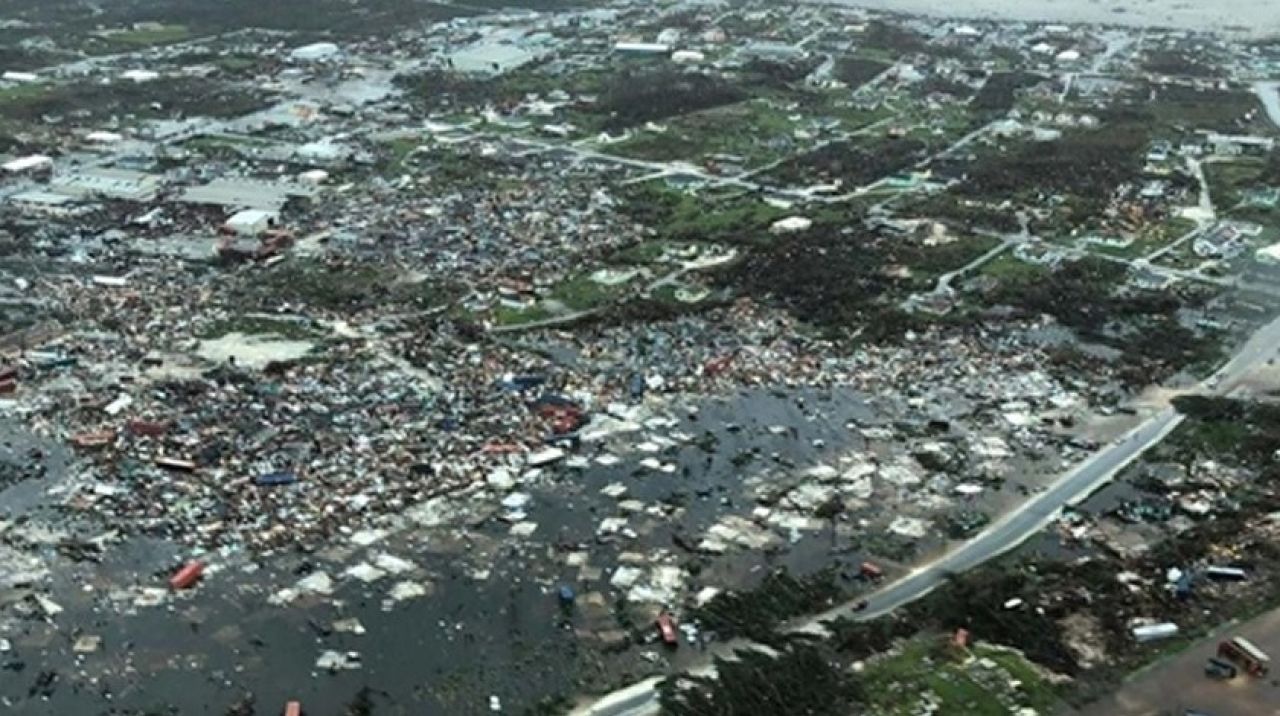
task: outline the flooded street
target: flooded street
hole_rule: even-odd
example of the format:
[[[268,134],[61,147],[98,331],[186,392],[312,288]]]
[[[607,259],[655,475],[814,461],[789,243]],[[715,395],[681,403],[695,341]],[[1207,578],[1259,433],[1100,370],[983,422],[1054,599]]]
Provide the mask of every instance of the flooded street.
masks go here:
[[[774,547],[693,558],[695,546],[728,511],[752,510],[751,490],[761,476],[795,474],[853,451],[895,453],[860,436],[859,429],[883,429],[892,422],[852,390],[752,390],[706,402],[671,423],[672,434],[691,436],[689,443],[652,452],[640,435],[606,439],[589,467],[545,470],[498,506],[478,493],[435,499],[395,517],[388,530],[342,535],[314,554],[208,555],[210,571],[195,589],[173,593],[163,587],[184,555],[169,540],[135,537],[97,549],[79,549],[107,528],[92,521],[71,523],[53,506],[67,479],[69,452],[45,445],[55,460],[47,476],[16,481],[3,494],[10,539],[53,571],[45,603],[16,578],[5,601],[18,600],[0,695],[26,714],[106,713],[108,708],[220,714],[250,694],[267,713],[290,698],[319,706],[312,713],[336,713],[367,686],[377,714],[488,713],[492,695],[516,713],[539,702],[613,683],[697,658],[695,641],[679,651],[624,647],[631,637],[653,642],[652,628],[643,619],[620,629],[606,596],[628,565],[645,571],[652,562],[700,567],[663,600],[708,585],[752,585],[779,567],[804,575],[826,566],[845,572],[844,589],[856,589],[857,564],[884,549],[858,550],[849,525],[798,524]],[[998,509],[1019,499],[1022,483],[1011,481],[976,503]],[[905,555],[936,552],[946,541],[926,535]],[[601,532],[620,507],[626,519],[625,536]],[[859,524],[881,527],[897,515],[871,509]],[[317,668],[326,651],[339,655],[350,668]],[[561,585],[578,591],[579,603],[567,607],[556,597]],[[90,653],[76,653],[86,635],[100,639]],[[12,432],[11,445],[25,444]]]
[[[624,481],[633,499],[687,504],[681,520],[636,524],[642,546],[669,545],[677,534],[698,535],[727,501],[738,500],[744,471],[732,458],[754,449],[765,459],[804,465],[823,452],[846,448],[851,440],[846,422],[871,420],[872,412],[851,396],[810,395],[803,403],[782,392],[717,401],[682,423],[683,430],[712,430],[719,446],[713,454],[689,445],[671,456],[679,470],[638,474],[635,462],[548,474],[524,510],[541,525],[528,541],[510,538],[510,525],[492,516],[492,509],[464,510],[467,533],[450,526],[405,528],[370,545],[342,544],[314,555],[280,555],[253,562],[235,554],[209,560],[216,566],[194,591],[155,594],[181,559],[177,548],[162,540],[132,538],[104,550],[101,563],[67,560],[67,534],[40,535],[22,525],[21,514],[53,526],[65,523],[49,503],[66,465],[55,463],[48,477],[17,481],[2,494],[12,537],[19,533],[57,567],[48,592],[59,614],[32,600],[19,602],[26,619],[15,619],[0,690],[7,703],[31,714],[105,713],[108,708],[219,714],[249,694],[267,713],[290,698],[316,705],[313,713],[336,713],[364,687],[372,689],[376,714],[488,713],[490,694],[519,709],[593,681],[649,664],[624,655],[613,662],[587,645],[574,631],[593,626],[581,610],[562,608],[555,595],[557,584],[590,590],[604,578],[597,568],[594,584],[563,559],[564,553],[590,547],[593,562],[612,565],[620,552],[638,545],[593,544],[598,521],[609,507],[600,489]],[[809,571],[829,562],[825,536],[809,536],[776,559],[762,555],[736,557],[716,563],[717,577],[748,582],[762,563]],[[421,598],[389,600],[390,580],[338,579],[345,566],[374,554],[394,556],[414,565],[404,581],[424,586]],[[334,576],[333,594],[304,594],[283,607],[269,604],[275,591],[321,569]],[[328,673],[316,668],[317,656],[328,651],[358,653],[359,668]],[[102,639],[93,653],[76,654],[76,641],[86,634]],[[67,533],[92,534],[102,527],[83,523]],[[792,426],[794,433],[767,429],[780,424]],[[160,605],[147,607],[147,587]],[[11,600],[25,589],[11,583]]]

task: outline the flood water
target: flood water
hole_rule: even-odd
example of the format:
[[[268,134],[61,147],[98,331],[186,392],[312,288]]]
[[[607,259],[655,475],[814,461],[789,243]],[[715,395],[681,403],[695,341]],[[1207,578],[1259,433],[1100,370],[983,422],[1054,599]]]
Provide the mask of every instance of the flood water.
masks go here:
[[[376,545],[376,550],[409,560],[420,568],[413,579],[427,586],[426,597],[387,604],[389,579],[372,585],[338,577],[345,566],[365,557],[346,545],[312,555],[290,554],[263,560],[227,559],[228,569],[209,575],[196,589],[174,595],[159,607],[134,607],[137,586],[162,587],[181,555],[175,546],[161,541],[137,538],[109,547],[101,563],[71,561],[44,550],[54,575],[47,593],[65,611],[50,618],[20,610],[5,613],[12,650],[0,656],[0,695],[15,713],[55,715],[114,713],[221,714],[247,694],[255,697],[258,713],[278,713],[287,699],[300,699],[310,715],[340,714],[361,688],[371,688],[375,714],[490,714],[490,696],[497,696],[505,713],[518,713],[548,696],[578,694],[585,683],[608,683],[654,667],[633,653],[609,658],[574,632],[590,626],[579,612],[562,609],[555,594],[559,584],[609,594],[608,571],[622,551],[678,550],[672,535],[700,536],[729,502],[741,500],[743,479],[769,465],[806,465],[856,447],[861,439],[846,423],[873,424],[875,415],[855,393],[752,391],[704,404],[696,416],[684,416],[676,429],[697,436],[708,430],[717,437],[714,452],[690,443],[661,457],[679,466],[673,474],[637,469],[638,455],[628,455],[616,466],[550,470],[541,483],[525,488],[534,497],[525,509],[539,528],[529,539],[512,539],[509,525],[482,511],[464,519],[471,527],[404,531]],[[777,565],[807,572],[832,562],[827,535],[811,534],[774,556],[747,552],[715,559],[710,575],[749,584]],[[614,481],[627,484],[629,499],[685,506],[674,520],[633,517],[638,539],[600,545],[595,538],[598,523],[618,508],[599,491]],[[23,480],[0,493],[1,515],[34,514],[44,523],[59,524],[45,491],[58,486],[67,467],[59,461],[45,478]],[[283,607],[267,603],[274,592],[297,581],[311,569],[325,569],[338,585],[331,596],[305,596]],[[360,668],[332,673],[316,670],[316,657],[324,650],[359,652]],[[607,568],[595,582],[585,581],[562,558],[567,550],[589,550],[592,565]],[[82,634],[102,637],[97,652],[78,656],[72,646]],[[367,633],[335,632],[333,624],[354,616]],[[733,459],[751,450],[759,456],[751,467]],[[82,526],[85,535],[105,530],[106,524]]]

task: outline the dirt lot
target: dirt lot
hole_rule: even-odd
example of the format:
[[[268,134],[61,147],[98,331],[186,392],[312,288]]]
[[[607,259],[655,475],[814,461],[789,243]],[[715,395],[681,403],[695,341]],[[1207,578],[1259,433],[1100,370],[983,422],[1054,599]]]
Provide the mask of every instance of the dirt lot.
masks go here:
[[[1240,626],[1228,626],[1180,653],[1140,673],[1115,694],[1078,711],[1068,712],[1077,716],[1163,716],[1170,714],[1181,716],[1186,709],[1193,709],[1215,716],[1263,716],[1280,714],[1280,674],[1274,671],[1270,677],[1262,680],[1241,675],[1228,682],[1213,681],[1203,674],[1204,661],[1215,652],[1217,643],[1222,639],[1237,635],[1245,636],[1271,655],[1280,655],[1280,610],[1275,610]]]

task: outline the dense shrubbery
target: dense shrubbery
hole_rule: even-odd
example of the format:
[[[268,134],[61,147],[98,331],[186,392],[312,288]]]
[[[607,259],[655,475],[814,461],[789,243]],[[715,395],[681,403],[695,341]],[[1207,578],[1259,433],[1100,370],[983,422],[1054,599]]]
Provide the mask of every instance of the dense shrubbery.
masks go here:
[[[841,180],[849,188],[860,186],[907,169],[926,155],[927,146],[919,140],[906,138],[886,141],[865,148],[851,143],[833,143],[808,153],[788,159],[766,175],[765,179],[784,185],[798,185]]]
[[[983,119],[1002,116],[1012,109],[1016,101],[1019,90],[1036,85],[1045,80],[1043,76],[1031,72],[998,72],[989,77],[972,101],[971,106]]]
[[[666,681],[659,687],[663,713],[673,716],[818,716],[858,713],[853,707],[862,699],[856,679],[851,679],[839,666],[831,661],[822,647],[797,641],[788,644],[776,658],[756,651],[740,651],[734,659],[716,659],[717,678],[683,677]]]
[[[1106,200],[1119,184],[1137,179],[1142,172],[1142,153],[1148,142],[1148,133],[1144,128],[1128,125],[1119,125],[1096,131],[1075,131],[1067,133],[1059,142],[1025,144],[1007,154],[980,161],[973,169],[967,182],[956,189],[958,193],[973,197],[1004,197],[1028,194],[1048,195],[1067,194]]]
[[[1174,50],[1158,50],[1150,53],[1142,65],[1145,70],[1152,73],[1177,76],[1210,77],[1218,74],[1219,68],[1194,60],[1185,53]]]
[[[174,78],[163,81],[137,83],[124,81],[107,84],[96,82],[83,82],[71,85],[35,89],[0,102],[0,115],[10,119],[33,122],[47,115],[62,115],[82,110],[99,117],[115,115],[164,116],[175,114],[220,117],[238,116],[266,106],[267,98],[264,94],[206,79],[194,78]]]
[[[851,87],[856,87],[865,83],[882,73],[889,68],[888,64],[873,60],[856,57],[842,57],[836,61],[833,72],[835,78]]]
[[[625,128],[690,112],[733,103],[747,99],[747,93],[721,78],[696,72],[685,72],[666,67],[623,74],[605,89],[600,99],[599,110],[606,115],[605,127],[612,129]]]

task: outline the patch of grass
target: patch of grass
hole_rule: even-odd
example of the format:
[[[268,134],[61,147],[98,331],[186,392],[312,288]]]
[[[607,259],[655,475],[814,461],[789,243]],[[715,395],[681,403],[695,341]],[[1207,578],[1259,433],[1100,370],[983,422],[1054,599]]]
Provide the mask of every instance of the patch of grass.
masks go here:
[[[1184,236],[1196,227],[1196,222],[1179,217],[1170,217],[1163,221],[1146,227],[1129,245],[1122,247],[1096,245],[1091,249],[1107,254],[1129,258],[1143,257]]]
[[[504,326],[521,325],[527,323],[532,323],[552,318],[554,314],[537,304],[526,309],[521,309],[504,306],[498,306],[493,313],[493,320],[496,325]]]
[[[42,85],[39,90],[24,86],[20,91],[0,102],[0,116],[17,121],[36,122],[46,115],[63,115],[75,113],[98,118],[113,116],[168,117],[177,114],[223,117],[238,116],[267,106],[268,95],[256,89],[250,89],[206,78],[188,77],[169,77],[147,82],[118,81],[107,84],[85,80],[63,85]]]
[[[968,235],[958,237],[951,241],[934,246],[916,245],[901,247],[897,258],[911,269],[916,280],[931,286],[939,275],[962,268],[993,249],[1000,244],[1000,239],[988,236]]]
[[[265,271],[253,273],[239,295],[239,300],[271,310],[283,304],[298,304],[312,308],[336,312],[359,311],[377,307],[389,313],[421,311],[439,308],[457,296],[459,288],[449,283],[400,281],[400,271],[391,266],[346,264],[328,264],[314,260],[286,261]]]
[[[864,84],[889,69],[890,64],[873,59],[857,57],[842,57],[837,60],[833,72],[836,78],[850,87],[857,87]]]
[[[238,73],[243,72],[257,66],[258,60],[254,57],[239,55],[231,55],[227,56],[219,57],[212,63],[222,70],[229,73]]]
[[[147,26],[122,31],[103,34],[102,37],[113,44],[129,47],[143,47],[180,42],[192,36],[189,30],[185,25],[174,24],[170,25]]]
[[[605,303],[613,297],[614,293],[622,287],[610,287],[593,280],[589,275],[584,274],[567,280],[554,287],[551,292],[551,297],[563,303],[568,307],[574,310],[588,310],[599,306]]]
[[[722,242],[736,244],[768,241],[767,229],[773,222],[787,214],[785,210],[773,206],[755,197],[737,197],[712,200],[654,185],[637,185],[627,195],[624,210],[636,220],[653,228],[663,239],[673,241]]]
[[[768,100],[755,100],[691,113],[669,120],[666,124],[666,131],[660,133],[641,130],[627,141],[608,147],[608,151],[637,158],[661,161],[682,159],[697,162],[716,154],[741,156],[747,163],[758,163],[778,158],[793,149],[792,124],[787,113]]]
[[[648,264],[658,261],[670,249],[679,245],[674,242],[656,240],[643,242],[630,247],[620,252],[613,257],[614,261],[619,263]]]
[[[54,90],[51,86],[38,83],[30,83],[28,84],[18,84],[8,88],[0,89],[0,104],[21,103],[38,100],[50,94]]]
[[[1248,89],[1197,89],[1177,84],[1154,87],[1154,98],[1148,100],[1146,91],[1138,107],[1152,116],[1158,128],[1177,131],[1208,130],[1231,134],[1257,131],[1274,134],[1277,129],[1267,121],[1259,99]],[[1256,117],[1252,120],[1245,119],[1251,112]]]
[[[1242,158],[1236,161],[1208,163],[1204,165],[1205,175],[1215,207],[1221,210],[1230,210],[1243,202],[1243,191],[1256,183],[1266,166],[1261,160]]]
[[[863,677],[864,696],[870,712],[883,716],[911,716],[920,713],[925,703],[934,702],[938,708],[927,712],[942,716],[1005,716],[1011,712],[1010,704],[1034,709],[1040,713],[1051,713],[1057,701],[1052,689],[1034,667],[1017,653],[977,644],[969,653],[950,646],[943,635],[924,635],[904,644],[900,653],[871,662]],[[1022,682],[1018,689],[1010,686],[1012,679]]]
[[[983,265],[979,272],[999,280],[1020,283],[1036,281],[1050,273],[1051,269],[1041,265],[1023,261],[1009,252],[997,256]]]

